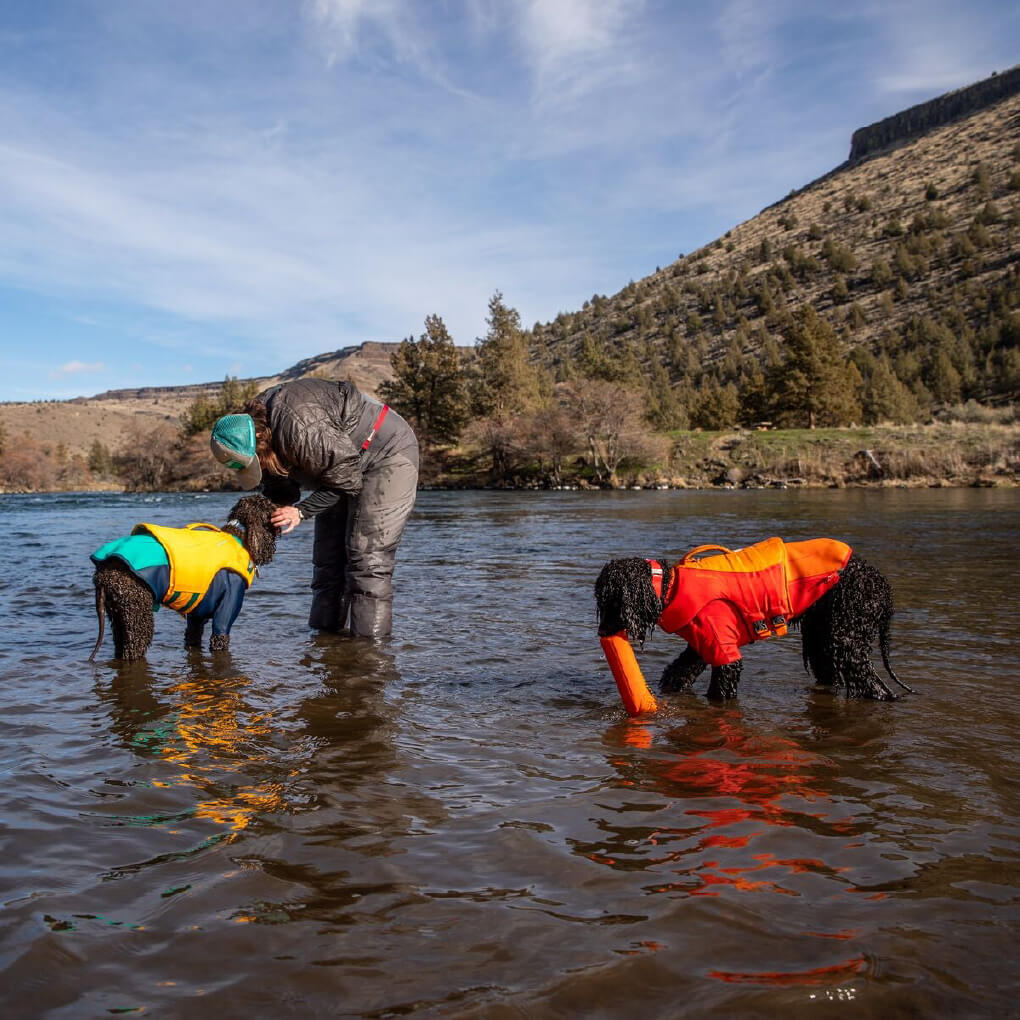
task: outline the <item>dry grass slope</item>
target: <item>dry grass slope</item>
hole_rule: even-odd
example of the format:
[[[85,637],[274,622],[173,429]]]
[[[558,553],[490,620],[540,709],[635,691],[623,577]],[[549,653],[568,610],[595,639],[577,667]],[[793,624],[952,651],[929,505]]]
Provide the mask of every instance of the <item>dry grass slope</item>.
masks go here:
[[[1015,272],[1020,214],[1020,95],[1015,95],[987,109],[829,174],[730,230],[720,239],[608,297],[597,297],[576,313],[562,313],[551,323],[534,327],[534,342],[542,360],[551,365],[579,355],[586,336],[612,348],[636,347],[639,357],[670,360],[670,343],[707,342],[706,364],[723,360],[741,329],[743,356],[755,354],[769,334],[782,341],[769,317],[755,303],[753,293],[774,265],[786,267],[785,248],[815,261],[816,269],[799,275],[783,297],[791,311],[809,303],[836,327],[848,349],[864,344],[877,353],[888,348],[914,317],[940,315],[962,300],[969,320],[980,323],[983,312],[980,296]],[[897,276],[896,251],[908,239],[915,221],[936,219],[942,240],[965,234],[988,201],[999,211],[998,220],[986,225],[987,245],[973,259],[952,255],[946,242],[926,272],[904,280],[904,289],[891,301],[893,280],[876,284],[872,275],[876,261],[885,260]],[[826,241],[849,248],[856,266],[847,272],[832,268],[821,252]],[[722,321],[713,321],[704,295],[722,295],[726,311]],[[842,301],[833,297],[837,277],[843,277],[848,293]],[[852,328],[847,319],[853,304],[864,316]],[[691,327],[691,319],[702,319],[704,328]],[[987,184],[976,181],[979,168]]]

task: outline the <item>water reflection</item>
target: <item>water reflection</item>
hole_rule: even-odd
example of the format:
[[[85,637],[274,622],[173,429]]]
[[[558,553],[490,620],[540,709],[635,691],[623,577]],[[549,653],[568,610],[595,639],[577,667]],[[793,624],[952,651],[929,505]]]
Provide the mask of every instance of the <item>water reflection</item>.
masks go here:
[[[246,849],[242,864],[256,869],[287,888],[286,898],[262,898],[246,903],[233,914],[233,920],[259,924],[312,921],[327,924],[327,931],[343,931],[372,919],[383,923],[393,912],[412,903],[425,902],[400,860],[408,851],[408,839],[431,832],[447,814],[437,801],[397,779],[404,764],[397,742],[404,720],[394,706],[392,693],[400,679],[394,658],[387,646],[336,635],[314,637],[300,663],[302,670],[315,678],[318,690],[299,701],[290,719],[295,744],[301,744],[300,762],[290,787],[289,814],[262,821],[262,829],[275,837]],[[362,947],[360,954],[350,947],[332,966],[354,953],[360,965],[369,965],[376,959]]]
[[[299,598],[309,559],[300,532],[253,595],[228,658],[184,654],[174,633],[159,629],[147,666],[84,666],[96,630],[86,571],[72,584],[55,568],[153,511],[136,498],[83,498],[72,506],[31,503],[18,510],[7,575],[32,581],[12,588],[7,639],[1,648],[5,842],[2,1004],[6,1015],[95,1015],[129,1009],[178,1016],[199,1000],[199,1013],[350,1015],[663,1014],[769,1016],[852,1000],[861,1016],[1006,1015],[1016,999],[1003,967],[1015,940],[1017,827],[1016,711],[1006,679],[1016,672],[1011,561],[1016,545],[1016,494],[972,493],[818,493],[423,494],[401,567],[401,637],[390,648],[308,636]],[[647,723],[623,723],[591,653],[591,576],[607,557],[686,547],[710,537],[737,546],[769,534],[840,535],[887,568],[898,598],[893,661],[923,693],[893,705],[859,704],[804,688],[795,645],[763,646],[735,706],[679,696]],[[220,519],[231,498],[169,499],[160,511],[180,519]],[[670,650],[653,646],[648,657],[663,666]]]
[[[848,837],[858,829],[855,820],[843,814],[831,801],[830,786],[837,768],[830,759],[809,750],[783,733],[765,732],[746,723],[740,706],[729,706],[716,710],[692,709],[678,726],[673,723],[655,736],[638,722],[611,727],[605,741],[622,749],[648,750],[652,753],[613,755],[609,760],[625,784],[669,798],[682,822],[636,833],[633,827],[605,825],[609,834],[604,842],[583,848],[588,858],[615,867],[639,867],[668,873],[671,880],[650,885],[647,891],[692,896],[719,896],[721,889],[798,895],[796,876],[815,874],[833,878],[843,870],[818,858],[787,854],[776,848],[791,841],[775,838],[775,829],[794,829],[824,837]],[[635,839],[641,840],[641,851],[635,850]]]
[[[126,750],[161,766],[149,781],[150,794],[141,796],[147,806],[170,799],[172,808],[112,817],[111,824],[165,828],[191,820],[213,830],[195,850],[234,839],[260,817],[294,807],[293,780],[300,770],[277,745],[275,714],[249,677],[235,671],[229,654],[220,654],[210,660],[197,650],[190,650],[185,669],[168,683],[156,677],[145,662],[125,664],[110,681],[100,682],[96,693],[109,707],[111,729]]]

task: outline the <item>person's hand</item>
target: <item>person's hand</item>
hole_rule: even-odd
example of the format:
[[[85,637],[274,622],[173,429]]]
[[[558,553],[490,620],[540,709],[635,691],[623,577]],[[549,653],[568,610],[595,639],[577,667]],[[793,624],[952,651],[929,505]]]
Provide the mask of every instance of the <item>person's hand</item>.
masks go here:
[[[292,530],[299,524],[302,519],[299,511],[296,506],[282,506],[276,508],[273,512],[270,518],[270,523],[277,528],[278,528],[281,534],[285,534]]]

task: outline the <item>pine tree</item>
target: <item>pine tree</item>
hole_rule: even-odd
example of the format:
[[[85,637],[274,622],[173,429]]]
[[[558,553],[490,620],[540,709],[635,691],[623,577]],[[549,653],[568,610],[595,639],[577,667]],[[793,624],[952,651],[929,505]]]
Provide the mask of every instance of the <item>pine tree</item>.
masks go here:
[[[796,427],[843,425],[860,420],[861,414],[854,377],[850,373],[850,364],[841,350],[834,329],[808,304],[788,332],[785,363],[774,375],[774,417],[778,422]],[[854,365],[854,373],[859,381],[859,374]]]
[[[113,460],[111,452],[97,437],[90,448],[87,460],[89,470],[96,476],[105,477],[113,474]]]
[[[488,330],[485,337],[476,342],[477,355],[470,387],[471,400],[475,413],[484,416],[505,417],[525,411],[537,404],[542,396],[538,369],[530,363],[528,344],[521,326],[519,313],[504,303],[502,294],[497,290],[489,301]]]
[[[422,446],[426,449],[442,443],[456,443],[467,418],[467,400],[459,356],[442,318],[434,314],[425,318],[425,330],[416,341],[412,336],[405,339],[390,357],[394,378],[380,386],[380,395],[413,425]]]
[[[669,374],[659,361],[654,360],[650,362],[646,384],[647,392],[648,417],[657,431],[668,431],[687,428],[689,424],[687,411],[680,402],[670,380]]]
[[[873,358],[868,379],[862,395],[863,421],[869,424],[888,422],[904,424],[916,421],[920,415],[920,409],[913,394],[897,376],[887,355],[884,353],[877,358]]]
[[[691,423],[696,427],[713,430],[729,428],[736,424],[740,411],[739,395],[736,387],[732,382],[722,385],[713,376],[704,379],[695,397],[691,413]]]
[[[925,382],[936,401],[946,404],[954,404],[959,402],[961,394],[961,382],[960,375],[954,366],[948,352],[944,346],[940,345],[932,358],[925,376]]]

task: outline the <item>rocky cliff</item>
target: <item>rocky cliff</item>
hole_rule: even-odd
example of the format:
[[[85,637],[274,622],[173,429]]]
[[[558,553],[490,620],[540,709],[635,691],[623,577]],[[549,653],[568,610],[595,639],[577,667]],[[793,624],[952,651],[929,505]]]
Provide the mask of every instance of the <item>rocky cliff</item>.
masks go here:
[[[1020,91],[1020,64],[1007,71],[990,77],[967,87],[956,90],[915,106],[853,132],[848,164],[853,165],[895,144],[916,138],[936,128],[986,108]]]

